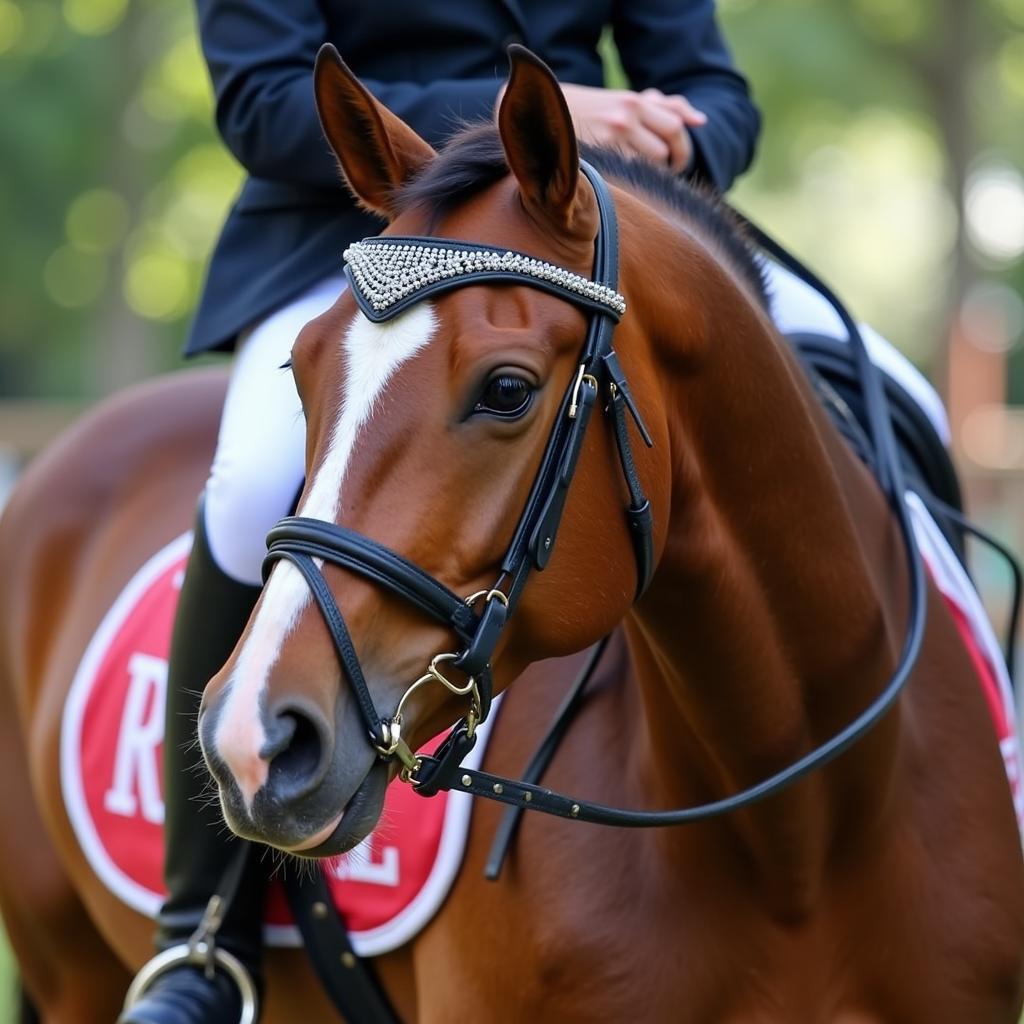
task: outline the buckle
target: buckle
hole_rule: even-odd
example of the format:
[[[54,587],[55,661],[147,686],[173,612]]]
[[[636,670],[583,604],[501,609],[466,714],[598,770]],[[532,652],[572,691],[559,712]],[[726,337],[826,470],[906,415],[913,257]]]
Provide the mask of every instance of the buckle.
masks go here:
[[[396,756],[403,766],[400,772],[402,781],[407,782],[414,778],[421,765],[421,759],[415,755],[405,740],[401,737],[402,719],[400,713],[391,719],[383,720],[381,724],[383,743],[379,743],[374,740],[374,747],[382,759],[386,760]]]
[[[509,603],[508,597],[502,590],[495,588],[489,590],[483,589],[472,594],[464,600],[466,605],[472,608],[479,600],[484,599],[487,604],[496,599],[508,609]]]
[[[581,389],[584,382],[587,382],[595,391],[599,390],[599,383],[595,376],[586,373],[586,363],[581,363],[578,369],[571,396],[568,412],[568,418],[572,420],[576,419],[579,410]]]

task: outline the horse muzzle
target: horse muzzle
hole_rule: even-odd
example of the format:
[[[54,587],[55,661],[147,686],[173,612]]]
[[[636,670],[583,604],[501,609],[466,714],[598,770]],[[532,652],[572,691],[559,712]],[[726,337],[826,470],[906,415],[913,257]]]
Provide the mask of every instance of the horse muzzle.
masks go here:
[[[333,719],[314,703],[294,697],[259,712],[258,719],[245,728],[223,721],[225,695],[221,693],[201,709],[198,733],[206,765],[217,784],[224,818],[232,831],[244,838],[290,852],[310,856],[338,855],[358,844],[373,828],[381,812],[389,771],[366,740],[361,718],[350,703],[340,698],[335,704]]]

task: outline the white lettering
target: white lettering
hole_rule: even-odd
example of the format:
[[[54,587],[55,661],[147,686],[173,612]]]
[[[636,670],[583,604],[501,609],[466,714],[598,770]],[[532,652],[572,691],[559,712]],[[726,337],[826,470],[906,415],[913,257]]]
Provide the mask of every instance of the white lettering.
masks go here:
[[[165,698],[167,675],[167,660],[135,652],[129,662],[130,683],[125,702],[117,745],[112,787],[105,793],[104,804],[109,812],[126,817],[135,817],[141,804],[142,817],[152,824],[163,824],[164,808],[160,784],[160,765],[156,750],[163,739]]]
[[[348,880],[395,888],[400,885],[399,849],[394,846],[382,846],[379,851],[375,848],[374,835],[372,834],[336,863],[333,874],[340,880]]]

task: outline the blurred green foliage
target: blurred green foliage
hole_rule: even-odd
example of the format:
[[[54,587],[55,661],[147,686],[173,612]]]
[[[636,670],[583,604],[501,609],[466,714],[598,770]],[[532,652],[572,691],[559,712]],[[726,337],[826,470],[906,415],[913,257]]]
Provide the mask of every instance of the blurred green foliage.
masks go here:
[[[720,7],[739,62],[752,79],[765,116],[765,129],[755,171],[737,189],[734,199],[805,256],[848,297],[857,312],[871,320],[922,365],[929,369],[955,305],[978,280],[988,279],[1020,288],[1024,283],[1019,259],[995,260],[965,239],[960,211],[972,176],[1006,164],[1018,168],[1024,161],[1024,139],[1017,129],[1024,114],[1024,0],[856,0],[842,3],[801,0],[724,0]]]
[[[1,928],[0,930],[0,1024],[13,1024],[17,1019],[17,1000],[16,983],[12,953]]]
[[[0,211],[7,241],[0,258],[0,388],[6,393],[95,394],[172,363],[201,282],[203,264],[226,209],[243,175],[212,134],[210,88],[195,37],[191,4],[166,0],[84,0],[0,2],[0,103],[0,149],[5,155],[0,176]]]
[[[177,0],[0,0],[0,218],[6,239],[0,257],[0,394],[96,395],[173,364],[202,280],[204,261],[242,174],[213,135],[209,84],[195,38],[192,5]],[[958,228],[965,161],[1020,166],[1024,153],[1024,0],[721,0],[722,20],[767,119],[756,169],[735,192],[737,203],[832,278],[862,316],[872,320],[920,363],[929,364],[950,315],[950,298],[967,287],[956,257],[958,246],[970,277],[1024,284],[1018,260],[993,260],[969,249]]]

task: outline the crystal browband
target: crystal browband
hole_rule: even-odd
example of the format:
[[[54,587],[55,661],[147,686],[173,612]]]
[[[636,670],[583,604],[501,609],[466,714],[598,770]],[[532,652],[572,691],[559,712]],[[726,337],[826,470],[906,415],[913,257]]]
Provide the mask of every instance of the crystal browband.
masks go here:
[[[435,239],[388,236],[368,239],[351,244],[344,252],[345,270],[360,308],[372,320],[378,322],[390,319],[416,302],[433,294],[469,284],[512,281],[539,288],[618,319],[624,314],[627,303],[620,293],[571,271],[516,251],[501,251],[470,243]]]

